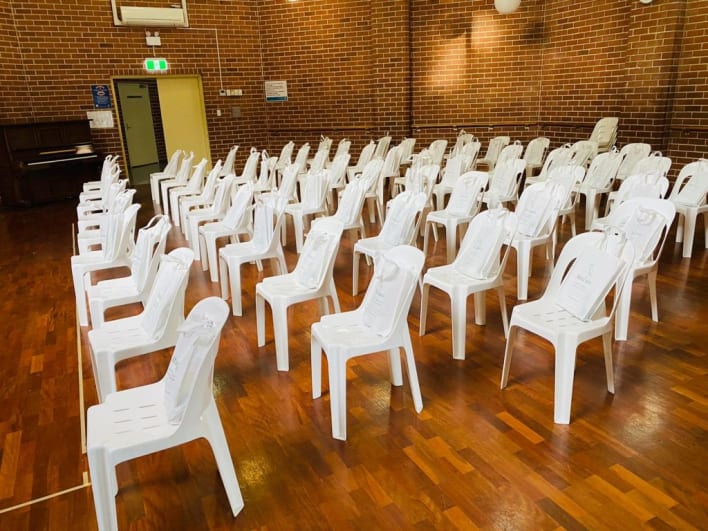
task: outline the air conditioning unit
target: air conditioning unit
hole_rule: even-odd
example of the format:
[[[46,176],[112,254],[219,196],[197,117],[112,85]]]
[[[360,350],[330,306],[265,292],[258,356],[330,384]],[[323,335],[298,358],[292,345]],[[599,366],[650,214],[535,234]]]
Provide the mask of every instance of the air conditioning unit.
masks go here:
[[[181,0],[181,7],[150,7],[128,6],[116,6],[115,0],[111,0],[115,26],[137,26],[160,27],[188,27],[186,0]]]

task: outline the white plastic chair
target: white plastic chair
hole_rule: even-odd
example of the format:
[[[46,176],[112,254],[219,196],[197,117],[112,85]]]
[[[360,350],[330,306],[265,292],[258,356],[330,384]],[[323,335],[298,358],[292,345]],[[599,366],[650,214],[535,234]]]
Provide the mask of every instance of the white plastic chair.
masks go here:
[[[433,193],[436,199],[436,206],[439,211],[444,209],[444,204],[445,196],[451,194],[454,187],[460,177],[464,172],[464,157],[460,154],[448,158],[444,168],[441,172],[441,181],[433,186]]]
[[[342,223],[334,218],[323,218],[314,221],[294,270],[290,273],[266,278],[256,285],[256,310],[258,346],[265,346],[265,301],[271,308],[277,365],[279,371],[289,371],[288,327],[287,318],[288,308],[295,304],[311,300],[318,300],[321,314],[329,314],[328,297],[332,300],[335,313],[341,311],[333,276],[333,269],[343,228]]]
[[[523,145],[520,140],[515,140],[502,148],[499,154],[495,163],[495,168],[496,165],[510,160],[521,159],[523,152]],[[491,168],[490,172],[494,170]]]
[[[130,266],[130,256],[134,247],[134,241],[133,236],[137,212],[140,208],[140,204],[132,204],[122,213],[110,215],[106,222],[106,242],[100,250],[92,251],[71,257],[71,268],[75,295],[76,309],[80,326],[88,326],[88,315],[86,299],[86,288],[91,284],[90,273],[96,271]]]
[[[103,187],[104,183],[104,179],[107,178],[108,174],[110,171],[111,167],[117,164],[118,155],[109,154],[104,158],[100,175],[99,180],[93,181],[84,182],[82,188],[83,192],[91,192],[99,190]]]
[[[475,167],[476,163],[481,147],[481,142],[474,136],[471,141],[465,144],[462,149],[461,153],[465,158],[467,162],[467,166],[464,172],[471,170]]]
[[[268,152],[264,149],[261,153],[261,164],[258,178],[254,185],[254,193],[258,194],[271,191],[277,188],[276,183],[276,171],[277,157],[269,157]]]
[[[471,171],[464,174],[457,179],[448,203],[444,209],[431,212],[426,216],[424,234],[423,252],[427,255],[428,244],[430,231],[436,225],[444,226],[446,233],[446,250],[447,264],[453,261],[457,244],[458,226],[468,224],[481,208],[483,192],[487,186],[488,178],[488,172]]]
[[[664,157],[660,151],[654,151],[648,156],[637,161],[632,170],[632,174],[653,174],[663,177],[667,177],[672,164],[670,157]]]
[[[228,306],[215,296],[200,302],[195,306],[180,333],[179,339],[166,374],[159,382],[110,394],[103,403],[89,408],[87,418],[87,450],[93,495],[99,530],[117,530],[118,523],[115,501],[118,489],[115,467],[120,463],[201,438],[206,438],[214,454],[217,465],[234,517],[240,512],[244,504],[227,442],[212,391],[214,361],[218,351],[220,335],[228,313]]]
[[[541,337],[553,344],[555,354],[554,423],[569,424],[577,345],[602,335],[608,391],[614,393],[612,349],[612,318],[634,256],[633,245],[622,241],[621,235],[609,235],[602,233],[583,233],[569,240],[563,248],[544,295],[538,300],[515,306],[512,312],[502,371],[501,389],[507,386],[513,347],[520,327]],[[593,279],[585,289],[578,289],[578,285],[585,286],[579,279],[593,270],[589,277]],[[608,313],[605,306],[607,295],[614,290],[615,296],[611,309]]]
[[[111,211],[113,203],[118,195],[127,189],[127,179],[118,179],[110,184],[104,201],[99,204],[86,203],[77,205],[77,220],[80,224],[83,221],[100,219],[105,214]],[[79,232],[86,229],[79,228]]]
[[[390,209],[380,233],[376,236],[358,240],[354,245],[353,254],[352,295],[358,295],[359,258],[361,253],[374,259],[379,255],[394,247],[411,244],[420,226],[423,209],[426,203],[427,197],[424,192],[405,191],[398,195],[390,201]]]
[[[178,248],[161,257],[156,276],[143,311],[137,315],[105,322],[102,327],[91,330],[88,334],[92,365],[99,398],[102,402],[112,392],[116,391],[115,366],[121,361],[173,346],[177,340],[178,328],[184,320],[184,302],[190,267],[193,260],[193,252],[187,248]]]
[[[444,139],[439,139],[434,141],[429,145],[427,149],[429,153],[430,158],[427,164],[436,164],[439,168],[442,167],[442,163],[445,153],[447,147],[448,141]]]
[[[209,208],[213,205],[216,190],[216,186],[223,167],[221,160],[219,159],[207,176],[203,187],[200,194],[192,195],[186,195],[180,196],[177,204],[180,222],[179,226],[187,240],[189,241],[190,237],[189,227],[187,221],[188,215],[194,210],[199,210]]]
[[[351,145],[351,141],[344,138],[339,141],[337,148],[332,158],[326,162],[326,167],[329,168],[336,158],[345,155],[349,155],[349,150]],[[344,172],[346,175],[346,167]]]
[[[389,151],[389,147],[391,140],[391,136],[386,135],[378,139],[376,143],[376,147],[372,156],[372,158],[379,158],[384,159],[386,155]]]
[[[586,170],[592,159],[598,154],[598,148],[597,143],[591,140],[583,140],[575,142],[571,147],[572,155],[570,163],[583,167]]]
[[[533,139],[528,143],[524,152],[523,159],[526,164],[526,178],[532,177],[536,170],[540,170],[542,168],[548,148],[550,144],[550,140],[545,137],[538,137]]]
[[[705,238],[705,248],[708,249],[708,204],[705,199],[708,192],[708,160],[701,159],[685,165],[679,173],[669,198],[673,203],[679,216],[676,233],[676,242],[683,242],[682,254],[683,258],[691,258],[697,217],[703,214]]]
[[[579,194],[577,191],[581,186],[585,176],[585,166],[572,163],[564,166],[556,166],[551,172],[548,178],[548,182],[557,183],[567,190],[566,200],[562,203],[557,215],[564,220],[570,218],[572,236],[577,235],[575,213],[576,206]],[[553,251],[555,255],[555,247],[558,236],[558,230],[554,231],[553,246]]]
[[[589,140],[596,142],[600,154],[608,151],[613,148],[616,140],[618,124],[618,117],[603,117],[595,125],[590,137]]]
[[[326,204],[327,192],[329,188],[328,172],[323,169],[314,173],[309,172],[304,182],[302,193],[302,201],[297,203],[291,203],[285,206],[285,225],[288,215],[292,217],[297,253],[299,254],[302,249],[306,221],[311,217],[320,214],[326,214],[327,210]],[[285,244],[285,237],[281,243]]]
[[[621,230],[634,247],[635,253],[629,276],[616,311],[615,326],[615,340],[627,340],[627,335],[634,278],[647,274],[651,306],[652,320],[658,322],[656,279],[658,271],[658,259],[661,253],[676,211],[671,201],[653,198],[640,198],[627,200],[615,208],[607,224],[607,230]]]
[[[210,204],[198,209],[191,210],[187,215],[184,227],[188,237],[186,238],[189,242],[197,260],[201,258],[199,234],[199,229],[202,224],[214,221],[221,221],[225,216],[228,209],[234,178],[233,173],[222,178],[217,184],[213,200]]]
[[[526,164],[524,160],[519,158],[498,161],[494,168],[489,174],[489,188],[484,194],[482,199],[484,203],[493,208],[498,205],[504,205],[508,202],[517,202],[520,185],[525,173]]]
[[[165,216],[157,215],[150,220],[147,225],[139,230],[134,251],[131,256],[130,275],[128,276],[103,280],[92,286],[87,286],[87,292],[92,328],[96,329],[101,327],[105,321],[104,312],[109,308],[141,301],[145,305],[156,275],[160,258],[164,254],[167,237],[171,224]]]
[[[254,215],[254,230],[252,239],[247,242],[229,244],[219,250],[219,273],[222,299],[228,300],[231,293],[233,315],[242,316],[241,289],[241,275],[240,268],[245,263],[273,258],[278,274],[283,274],[287,272],[287,267],[279,236],[280,228],[284,218],[283,213],[287,198],[276,195],[269,197],[262,195],[260,202],[256,204]]]
[[[117,183],[114,183],[111,188],[116,187],[119,191],[115,196],[110,198],[107,204],[105,212],[88,215],[77,221],[77,226],[76,243],[79,254],[83,254],[103,247],[106,243],[107,231],[107,219],[112,215],[123,213],[132,203],[136,190],[132,189],[125,190],[120,188],[125,185],[122,180]]]
[[[404,349],[411,392],[416,412],[420,412],[423,406],[407,319],[411,301],[425,260],[424,253],[413,247],[403,245],[391,249],[376,259],[374,277],[359,308],[353,311],[323,316],[320,321],[311,326],[311,353],[312,395],[315,399],[321,397],[322,350],[327,357],[328,363],[332,425],[332,434],[335,439],[346,440],[346,365],[348,360],[354,357],[388,350],[392,385],[402,386],[402,374],[399,349]]]
[[[169,211],[171,220],[174,225],[179,227],[181,221],[179,205],[180,201],[185,197],[192,196],[197,197],[201,192],[203,187],[206,171],[207,159],[203,158],[196,166],[186,185],[182,186],[174,186],[169,189],[169,208],[165,207],[165,212]]]
[[[239,147],[238,145],[233,145],[229,150],[225,159],[222,167],[219,173],[219,177],[223,177],[230,174],[234,174],[234,168],[236,155]]]
[[[527,176],[524,186],[524,189],[535,183],[544,182],[548,177],[553,168],[569,164],[572,158],[572,152],[569,145],[562,145],[564,146],[551,150],[546,157],[544,162],[538,175]]]
[[[646,143],[630,143],[622,147],[620,151],[620,155],[622,158],[622,163],[621,163],[617,173],[617,179],[621,181],[634,174],[633,169],[636,163],[641,159],[648,157],[651,151],[651,145]]]
[[[293,141],[289,141],[282,148],[277,160],[276,167],[277,172],[281,172],[288,166],[292,163],[292,154],[294,150],[295,144]]]
[[[121,171],[117,163],[111,165],[105,178],[102,178],[101,185],[99,189],[79,193],[79,202],[77,206],[77,216],[81,217],[82,213],[96,212],[101,211],[106,209],[106,202],[109,195],[109,190],[111,185],[118,181]]]
[[[399,174],[400,159],[398,148],[394,146],[388,153],[379,172],[366,194],[366,200],[370,223],[374,223],[376,218],[376,213],[378,213],[380,223],[383,223],[384,215],[383,209],[384,199],[384,188],[387,179],[390,179],[392,183]],[[379,158],[375,158],[371,160],[382,160]]]
[[[601,153],[593,159],[591,163],[585,178],[576,191],[582,196],[585,196],[585,230],[589,230],[592,224],[593,220],[599,216],[599,205],[602,195],[609,194],[612,190],[618,170],[622,160],[620,153],[616,150],[612,149],[611,150]]]
[[[512,241],[516,228],[516,215],[502,208],[483,211],[473,219],[461,244],[460,251],[454,261],[450,264],[428,269],[423,278],[419,335],[425,335],[430,285],[448,294],[451,302],[452,328],[452,355],[454,359],[465,359],[465,349],[467,316],[467,298],[474,293],[475,323],[479,325],[486,325],[486,302],[485,291],[495,289],[499,298],[504,334],[508,335],[508,324],[503,279],[503,275],[510,248],[507,242]]]
[[[186,185],[190,175],[191,175],[192,165],[194,158],[194,153],[190,151],[189,155],[185,155],[182,160],[180,167],[176,174],[173,178],[164,179],[159,181],[161,204],[161,210],[163,214],[169,214],[169,209],[168,201],[169,199],[169,190],[173,187]]]
[[[199,238],[200,257],[203,270],[209,269],[211,282],[218,282],[218,266],[217,239],[229,237],[232,244],[238,242],[238,234],[247,234],[251,237],[253,232],[252,226],[251,209],[253,198],[253,185],[245,184],[238,188],[230,206],[222,220],[206,223],[198,228]]]
[[[335,157],[332,162],[327,168],[329,188],[327,195],[327,200],[328,212],[333,209],[335,193],[339,193],[346,185],[346,170],[351,156],[347,153],[343,153]]]
[[[483,158],[477,160],[475,164],[475,169],[480,165],[486,165],[489,171],[493,170],[499,155],[502,149],[510,143],[510,136],[497,136],[490,139],[487,150]]]
[[[343,231],[352,230],[356,231],[355,236],[355,241],[366,236],[362,213],[367,184],[362,178],[356,178],[346,185],[338,200],[338,209],[332,217],[340,221],[343,225]]]
[[[180,166],[180,159],[183,153],[182,149],[177,149],[171,155],[166,165],[161,172],[155,172],[150,174],[150,182],[152,202],[159,204],[160,198],[160,181],[168,179],[174,178]]]
[[[416,140],[415,138],[404,138],[399,145],[400,153],[399,151],[399,156],[401,164],[410,163],[414,148],[415,148]]]
[[[567,190],[555,183],[548,182],[534,183],[523,191],[515,211],[518,223],[516,233],[510,244],[516,251],[517,267],[517,298],[522,301],[527,299],[528,291],[528,279],[532,270],[532,254],[535,247],[546,246],[546,259],[552,259],[553,255],[551,250],[553,242],[553,237],[560,207],[567,199]]]

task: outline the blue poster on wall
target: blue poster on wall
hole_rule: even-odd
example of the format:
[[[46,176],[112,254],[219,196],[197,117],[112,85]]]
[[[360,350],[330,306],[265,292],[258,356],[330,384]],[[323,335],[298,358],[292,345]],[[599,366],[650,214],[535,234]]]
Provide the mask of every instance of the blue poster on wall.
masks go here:
[[[109,85],[91,85],[94,107],[95,108],[100,109],[111,108],[112,106]]]

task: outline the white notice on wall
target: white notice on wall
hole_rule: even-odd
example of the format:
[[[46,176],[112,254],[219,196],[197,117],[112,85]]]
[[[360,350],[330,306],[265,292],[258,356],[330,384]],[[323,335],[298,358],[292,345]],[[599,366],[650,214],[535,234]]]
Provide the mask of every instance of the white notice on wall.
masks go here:
[[[288,101],[287,81],[265,81],[265,91],[266,101],[271,102],[284,101]]]
[[[87,118],[90,122],[90,128],[113,128],[114,124],[113,115],[111,110],[99,110],[95,111],[86,111]]]

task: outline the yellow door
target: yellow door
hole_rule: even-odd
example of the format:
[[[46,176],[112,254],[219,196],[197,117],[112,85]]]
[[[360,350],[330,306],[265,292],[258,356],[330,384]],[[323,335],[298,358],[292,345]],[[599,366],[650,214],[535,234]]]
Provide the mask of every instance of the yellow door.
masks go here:
[[[172,153],[177,149],[181,149],[195,152],[195,164],[203,158],[207,158],[211,167],[210,151],[201,79],[195,76],[171,76],[157,78],[157,82],[166,148],[167,153]]]
[[[151,106],[148,88],[143,82],[121,81],[118,86],[126,144],[131,168],[144,166],[158,163],[158,156],[151,112]]]

